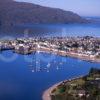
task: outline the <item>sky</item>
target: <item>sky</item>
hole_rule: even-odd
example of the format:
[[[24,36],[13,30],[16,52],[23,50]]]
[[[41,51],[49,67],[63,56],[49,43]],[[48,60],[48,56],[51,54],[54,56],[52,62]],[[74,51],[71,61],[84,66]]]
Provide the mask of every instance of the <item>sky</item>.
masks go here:
[[[58,8],[68,11],[72,11],[82,16],[99,16],[100,18],[100,0],[15,0],[17,1],[24,2],[28,2],[38,4],[44,6],[56,8]]]

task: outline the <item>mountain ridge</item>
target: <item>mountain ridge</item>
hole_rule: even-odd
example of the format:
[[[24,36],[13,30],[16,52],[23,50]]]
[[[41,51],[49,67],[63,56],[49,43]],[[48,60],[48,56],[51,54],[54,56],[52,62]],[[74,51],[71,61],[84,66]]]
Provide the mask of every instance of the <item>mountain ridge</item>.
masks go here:
[[[41,23],[46,24],[44,23],[48,24],[65,23],[65,24],[68,23],[85,23],[88,21],[78,15],[70,11],[65,11],[60,9],[54,8],[45,7],[38,5],[30,3],[23,2],[19,2],[11,0],[2,0],[4,1],[0,1],[0,25],[3,26],[8,26],[6,27],[18,24],[23,24],[32,23],[37,24]]]

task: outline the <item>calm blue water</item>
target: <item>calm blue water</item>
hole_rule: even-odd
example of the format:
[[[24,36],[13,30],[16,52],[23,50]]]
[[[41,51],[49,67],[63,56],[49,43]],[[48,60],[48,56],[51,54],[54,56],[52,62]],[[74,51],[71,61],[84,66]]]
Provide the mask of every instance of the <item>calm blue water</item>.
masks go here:
[[[63,80],[75,77],[82,75],[86,75],[89,71],[91,67],[95,67],[100,69],[100,63],[93,63],[84,61],[77,59],[66,57],[59,56],[51,54],[43,53],[36,53],[28,56],[18,55],[20,54],[15,54],[10,51],[5,51],[1,53],[0,54],[0,100],[41,100],[42,94],[44,90],[56,83]],[[32,68],[33,69],[35,70],[36,66],[39,67],[41,67],[41,71],[37,72],[32,72]],[[48,63],[51,64],[49,69],[49,66],[47,70],[47,68]],[[10,57],[12,60],[11,62],[9,59]],[[30,62],[32,59],[32,63]],[[34,66],[30,66],[30,64],[32,65]],[[38,63],[35,62],[39,61],[38,62]],[[63,62],[62,63],[62,64],[59,63]]]
[[[33,36],[84,36],[88,35],[93,36],[100,37],[100,23],[96,23],[92,24],[58,24],[54,25],[46,24],[38,24],[32,25],[34,24],[23,25],[19,25],[12,28],[12,32],[9,32],[9,31],[6,33],[1,32],[0,35],[1,38],[5,36],[11,36],[15,38],[15,37],[19,37],[28,36],[28,37]]]

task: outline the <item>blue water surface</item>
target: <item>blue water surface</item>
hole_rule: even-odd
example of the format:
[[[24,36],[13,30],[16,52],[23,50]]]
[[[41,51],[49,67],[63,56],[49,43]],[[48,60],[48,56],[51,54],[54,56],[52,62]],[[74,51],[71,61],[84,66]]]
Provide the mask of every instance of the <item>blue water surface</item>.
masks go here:
[[[0,32],[0,38],[3,38],[8,36],[13,38],[20,37],[31,37],[44,36],[42,37],[46,36],[49,37],[53,36],[51,37],[60,36],[60,37],[63,36],[61,37],[66,36],[89,36],[100,37],[100,23],[96,23],[92,24],[93,23],[89,24],[29,24],[21,25],[17,25],[13,27],[12,26],[12,31],[10,32],[8,31],[4,33],[2,32]]]
[[[25,55],[16,54],[11,51],[5,51],[0,53],[0,100],[42,100],[42,95],[44,91],[45,90],[56,83],[60,81],[72,78],[77,77],[81,75],[87,75],[91,67],[99,68],[100,70],[100,63],[95,63],[84,61],[77,59],[68,57],[64,57],[52,54],[44,53],[32,53],[34,54],[23,56]],[[39,68],[40,66],[40,71],[37,71],[36,68]],[[12,58],[12,60],[8,60],[11,58]],[[47,67],[49,63],[49,65],[51,66]],[[34,69],[34,72],[31,71]]]

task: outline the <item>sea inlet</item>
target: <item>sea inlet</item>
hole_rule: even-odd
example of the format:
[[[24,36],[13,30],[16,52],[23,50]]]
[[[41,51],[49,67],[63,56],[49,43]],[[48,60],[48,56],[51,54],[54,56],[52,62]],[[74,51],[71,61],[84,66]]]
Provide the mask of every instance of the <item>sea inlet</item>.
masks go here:
[[[80,60],[75,58],[65,57],[54,54],[40,52],[36,52],[29,55],[22,55],[14,53],[10,50],[6,51],[4,51],[0,52],[0,100],[42,100],[42,96],[44,91],[54,84],[59,82],[63,80],[69,79],[84,75],[88,74],[89,71],[91,67],[98,68],[100,69],[100,63],[91,62]]]

